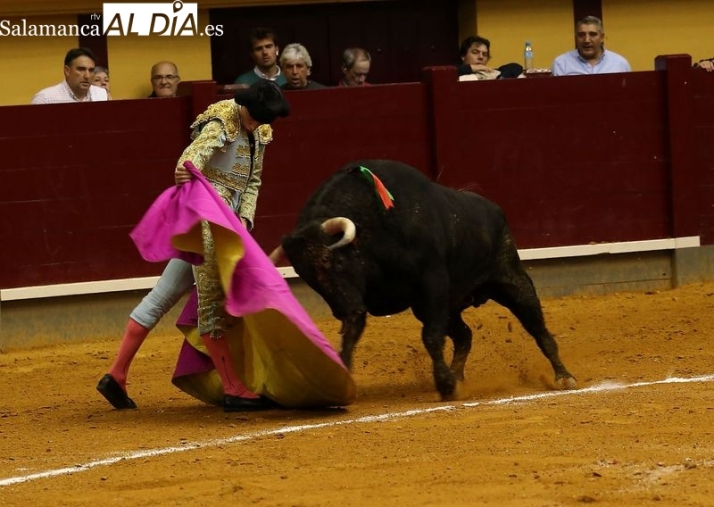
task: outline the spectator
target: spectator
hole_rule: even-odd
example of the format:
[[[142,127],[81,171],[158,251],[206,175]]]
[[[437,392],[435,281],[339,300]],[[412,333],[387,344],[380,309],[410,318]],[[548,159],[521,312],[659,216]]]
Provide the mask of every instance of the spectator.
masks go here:
[[[711,59],[705,59],[701,60],[697,63],[693,64],[695,68],[701,68],[707,71],[708,72],[710,72],[714,71],[714,58],[709,58]]]
[[[289,114],[289,106],[277,84],[262,79],[249,88],[237,91],[234,100],[223,100],[212,105],[193,122],[193,142],[183,151],[175,170],[176,185],[181,185],[192,177],[182,163],[189,160],[203,173],[224,201],[239,217],[245,227],[252,228],[258,192],[261,184],[263,157],[267,145],[272,139],[271,122]],[[116,409],[133,409],[137,406],[127,393],[126,381],[130,364],[149,333],[163,316],[192,288],[195,279],[198,291],[198,322],[203,341],[222,380],[225,395],[223,409],[228,412],[274,408],[273,403],[250,392],[238,379],[229,350],[229,346],[223,334],[231,321],[224,308],[224,294],[219,280],[211,230],[206,222],[203,231],[205,247],[203,264],[193,267],[188,262],[178,259],[169,261],[156,286],[131,313],[117,356],[111,368],[98,383],[97,389]]]
[[[36,93],[30,103],[35,104],[66,103],[79,102],[104,101],[108,100],[106,89],[92,85],[96,62],[94,54],[87,48],[74,48],[67,52],[64,62],[64,80],[58,84],[44,89]]]
[[[287,82],[281,87],[285,90],[308,90],[326,88],[322,84],[309,80],[312,66],[312,61],[307,49],[302,45],[297,43],[293,43],[286,46],[280,58],[280,65]]]
[[[632,71],[630,65],[626,59],[620,55],[604,48],[604,39],[605,35],[602,22],[598,17],[588,16],[575,23],[576,48],[557,57],[554,61],[552,67],[552,75],[557,76],[613,73]]]
[[[371,85],[366,80],[370,70],[371,62],[371,56],[365,49],[359,48],[349,48],[344,50],[342,57],[341,69],[344,75],[343,79],[338,84],[338,86],[366,86]]]
[[[176,96],[178,86],[180,82],[180,78],[177,66],[173,62],[163,61],[152,66],[150,78],[153,90],[149,98],[163,98]]]
[[[277,61],[279,53],[279,48],[276,35],[271,29],[265,28],[256,28],[251,31],[249,38],[249,44],[251,57],[255,64],[254,69],[241,75],[235,80],[235,84],[243,84],[248,86],[256,82],[260,79],[265,79],[274,81],[280,86],[284,85],[286,81],[285,77],[282,73]]]
[[[522,75],[523,71],[523,67],[516,63],[509,63],[497,68],[492,68],[487,65],[491,57],[489,40],[479,36],[469,36],[462,43],[458,55],[461,62],[457,69],[460,81],[475,80],[486,80],[508,78],[516,78]]]
[[[111,99],[108,68],[100,66],[95,67],[93,82],[94,85],[104,88],[107,92],[108,100],[112,100]]]

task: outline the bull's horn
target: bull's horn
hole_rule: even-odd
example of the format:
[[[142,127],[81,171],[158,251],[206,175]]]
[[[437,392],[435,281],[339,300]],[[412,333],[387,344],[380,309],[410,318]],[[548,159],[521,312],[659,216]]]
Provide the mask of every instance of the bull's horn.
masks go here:
[[[336,217],[327,220],[322,223],[321,227],[324,232],[331,235],[339,232],[343,232],[343,237],[338,241],[327,248],[334,249],[342,247],[350,243],[355,239],[356,229],[354,222],[347,218],[343,217]]]
[[[269,256],[270,259],[273,264],[276,265],[281,262],[285,259],[285,254],[284,250],[282,246],[279,246],[273,250]]]

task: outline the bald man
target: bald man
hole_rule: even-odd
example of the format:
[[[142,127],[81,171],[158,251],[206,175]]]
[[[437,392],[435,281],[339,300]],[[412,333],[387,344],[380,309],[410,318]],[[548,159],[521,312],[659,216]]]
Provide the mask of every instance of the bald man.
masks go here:
[[[161,61],[152,66],[150,78],[153,91],[149,98],[158,98],[175,97],[177,92],[178,85],[180,81],[180,78],[177,66],[173,62],[165,61]]]

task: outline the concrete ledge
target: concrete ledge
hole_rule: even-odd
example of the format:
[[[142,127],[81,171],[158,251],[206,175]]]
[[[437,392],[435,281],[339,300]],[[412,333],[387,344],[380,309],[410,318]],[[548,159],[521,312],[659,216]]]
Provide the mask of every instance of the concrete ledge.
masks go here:
[[[3,302],[0,308],[0,350],[11,348],[24,348],[98,339],[114,339],[118,343],[123,335],[129,314],[147,291],[129,291],[100,294],[69,296]],[[178,341],[180,334],[174,325],[184,304],[180,303],[157,326],[155,332],[162,334],[176,333]]]
[[[524,262],[541,298],[546,297],[559,297],[576,294],[604,294],[629,291],[665,290],[672,287],[672,251],[654,251],[650,252],[573,258],[538,260]]]
[[[680,248],[673,250],[665,250],[530,260],[524,262],[541,298],[560,297],[575,294],[604,294],[629,291],[665,290],[682,284],[714,280],[714,245],[696,248]],[[119,340],[122,336],[129,313],[147,292],[148,289],[33,299],[4,300],[0,305],[0,350],[50,345],[73,341],[108,339]],[[330,309],[320,297],[298,278],[287,278],[291,290],[314,319],[331,318]],[[181,337],[174,325],[183,304],[179,304],[157,327],[156,334],[176,334],[177,342]]]
[[[605,254],[637,253],[699,247],[700,243],[699,235],[690,237],[668,238],[649,240],[606,243],[595,243],[584,245],[577,245],[519,250],[520,260],[556,259],[574,257],[582,257]]]
[[[73,283],[41,286],[0,289],[0,301],[10,301],[80,295],[95,294],[102,294],[112,292],[122,292],[136,290],[149,290],[155,286],[160,276],[147,277]],[[281,275],[285,278],[297,277],[296,273],[292,267],[277,268]]]
[[[577,245],[519,250],[519,255],[522,261],[548,259],[558,259],[574,257],[583,257],[596,255],[647,252],[653,251],[676,250],[701,246],[699,236],[691,237],[669,238],[650,240],[608,243],[596,243],[584,245]],[[90,294],[102,294],[110,292],[150,289],[154,287],[159,277],[150,277],[86,282],[18,288],[0,289],[0,302],[9,301]],[[290,266],[277,268],[283,278],[296,278],[298,273]]]

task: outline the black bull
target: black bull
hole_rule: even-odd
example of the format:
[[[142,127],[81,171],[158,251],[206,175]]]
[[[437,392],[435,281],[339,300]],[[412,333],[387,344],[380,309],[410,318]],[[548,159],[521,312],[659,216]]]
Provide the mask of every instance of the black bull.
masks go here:
[[[472,345],[472,333],[461,317],[462,311],[471,306],[477,307],[491,299],[509,309],[531,335],[553,367],[556,385],[561,388],[575,388],[576,382],[560,360],[556,342],[546,327],[540,303],[533,284],[521,263],[503,212],[497,205],[471,192],[453,190],[432,182],[417,170],[399,162],[380,160],[364,160],[350,163],[339,170],[313,193],[300,212],[295,230],[284,237],[270,257],[277,263],[286,255],[299,276],[327,302],[336,318],[342,321],[342,347],[340,356],[347,367],[351,367],[354,348],[364,330],[367,313],[377,316],[395,314],[410,308],[422,325],[422,340],[432,360],[436,387],[443,399],[455,399],[457,382],[464,380],[464,367]],[[360,167],[366,167],[381,180],[393,197],[394,207],[387,208],[377,195],[375,185]],[[446,335],[453,339],[454,351],[450,368],[444,361],[444,348]]]

